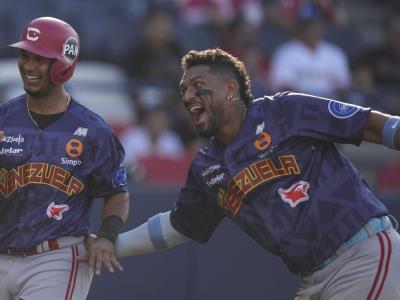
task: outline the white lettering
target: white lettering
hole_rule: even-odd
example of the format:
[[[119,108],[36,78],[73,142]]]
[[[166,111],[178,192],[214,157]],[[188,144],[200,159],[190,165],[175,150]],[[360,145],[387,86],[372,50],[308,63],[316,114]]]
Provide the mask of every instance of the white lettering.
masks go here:
[[[64,47],[63,52],[65,56],[65,54],[69,55],[73,55],[71,56],[76,57],[78,54],[78,48],[80,48],[76,45],[68,44],[64,44]]]
[[[204,177],[214,172],[215,171],[220,169],[221,167],[221,165],[213,165],[209,167],[202,171],[201,175]]]
[[[11,136],[3,136],[3,139],[2,137],[1,142],[10,143],[17,143],[19,145],[24,142],[24,137],[20,135],[19,133],[17,137]]]
[[[263,159],[274,152],[274,150],[279,146],[277,145],[272,145],[268,150],[264,152],[259,154],[258,157],[261,159]]]
[[[64,54],[68,52],[70,47],[70,45],[66,44],[64,46],[63,52]]]
[[[210,187],[218,183],[223,180],[225,174],[223,173],[221,174],[220,174],[214,177],[209,181],[207,181],[207,185]]]
[[[17,148],[11,148],[13,147],[6,148],[2,147],[4,148],[0,148],[0,155],[3,154],[15,154],[17,155],[21,154],[22,151],[23,153],[23,149]]]
[[[74,133],[74,135],[81,136],[86,136],[88,131],[88,128],[78,127]]]
[[[71,165],[75,167],[75,166],[80,165],[81,165],[82,161],[78,159],[72,159],[64,158],[65,157],[61,158],[61,164],[66,165]]]

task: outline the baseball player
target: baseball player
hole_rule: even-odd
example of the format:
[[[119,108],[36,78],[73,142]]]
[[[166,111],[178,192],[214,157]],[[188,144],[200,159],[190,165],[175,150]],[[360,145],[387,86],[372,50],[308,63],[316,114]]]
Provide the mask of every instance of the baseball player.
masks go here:
[[[400,299],[400,237],[396,230],[397,224],[386,208],[375,196],[348,158],[339,152],[334,143],[350,143],[358,145],[363,141],[383,144],[394,149],[400,149],[400,118],[383,114],[370,109],[309,95],[287,92],[253,100],[248,77],[243,63],[220,49],[210,49],[199,52],[191,51],[182,58],[183,77],[180,84],[183,101],[200,136],[209,138],[208,146],[200,150],[191,163],[186,182],[173,209],[152,217],[144,224],[119,236],[117,240],[117,256],[136,255],[169,248],[189,240],[206,243],[224,217],[228,217],[262,247],[280,257],[292,273],[299,274],[300,286],[295,299],[353,300],[368,299]]]
[[[122,268],[116,259],[114,242],[121,227],[128,217],[128,195],[126,185],[126,172],[122,164],[124,156],[123,148],[111,129],[101,118],[80,104],[65,91],[64,84],[73,74],[78,59],[80,42],[77,32],[68,24],[55,18],[43,17],[31,21],[23,30],[20,41],[12,45],[20,50],[18,66],[26,93],[8,101],[0,107],[0,127],[4,134],[0,142],[0,300],[22,299],[37,300],[50,299],[55,300],[86,299],[93,273],[88,264],[80,264],[77,259],[78,255],[85,255],[84,238],[90,230],[88,213],[94,198],[104,198],[103,221],[97,239],[88,250],[91,263],[104,265],[111,271]]]

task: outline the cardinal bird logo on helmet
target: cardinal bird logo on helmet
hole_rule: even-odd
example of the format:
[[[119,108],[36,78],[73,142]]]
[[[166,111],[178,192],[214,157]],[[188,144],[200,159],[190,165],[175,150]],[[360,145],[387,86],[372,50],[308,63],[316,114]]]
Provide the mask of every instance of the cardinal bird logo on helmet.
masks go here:
[[[308,191],[310,184],[307,182],[303,181],[299,181],[287,189],[279,188],[278,191],[283,201],[288,202],[291,207],[295,207],[296,206],[300,203],[309,199]]]

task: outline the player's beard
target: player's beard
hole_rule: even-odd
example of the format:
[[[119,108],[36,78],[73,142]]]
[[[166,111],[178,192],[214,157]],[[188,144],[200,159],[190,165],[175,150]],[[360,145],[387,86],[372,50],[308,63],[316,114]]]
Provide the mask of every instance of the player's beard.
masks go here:
[[[197,132],[200,137],[205,138],[210,138],[216,135],[218,131],[222,126],[225,122],[225,112],[222,107],[215,107],[213,111],[214,112],[209,113],[209,121],[208,125],[204,128],[197,128]]]
[[[25,92],[29,95],[35,98],[38,98],[43,97],[49,94],[52,87],[50,83],[49,85],[36,91],[33,91],[24,87]]]

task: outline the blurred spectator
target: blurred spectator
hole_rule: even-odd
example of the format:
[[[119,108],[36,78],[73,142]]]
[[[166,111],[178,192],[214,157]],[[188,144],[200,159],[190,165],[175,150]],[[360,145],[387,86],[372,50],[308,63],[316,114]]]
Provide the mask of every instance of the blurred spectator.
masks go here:
[[[319,7],[313,4],[304,4],[299,7],[296,23],[296,27],[295,38],[288,41],[277,48],[274,53],[271,62],[270,79],[273,91],[293,90],[291,91],[310,93],[327,97],[339,97],[349,88],[351,79],[348,64],[348,60],[344,52],[338,47],[328,42],[323,40],[324,26],[324,22],[322,13]]]
[[[159,10],[155,10],[148,13],[142,21],[141,33],[139,39],[133,49],[128,49],[121,63],[128,75],[132,77],[154,81],[170,81],[175,83],[180,78],[180,59],[183,53],[179,45],[174,36],[174,26],[172,17],[169,13]]]
[[[211,47],[220,47],[227,35],[227,26],[239,17],[256,26],[260,25],[264,18],[264,12],[261,4],[261,0],[184,0],[180,2],[180,17],[181,25],[177,28],[180,39],[185,50],[195,49],[199,50]]]
[[[147,117],[148,112],[161,106],[162,108],[168,116],[170,129],[176,133],[180,138],[185,147],[185,148],[192,147],[192,143],[197,143],[198,136],[185,107],[180,103],[181,99],[181,96],[177,88],[173,86],[162,84],[154,85],[144,84],[140,82],[132,82],[131,87],[131,100],[137,112],[138,119],[138,123],[142,125]]]
[[[247,71],[252,79],[252,88],[254,94],[265,94],[267,90],[268,62],[261,49],[259,41],[260,37],[258,31],[258,27],[242,18],[238,17],[227,26],[227,33],[225,36],[225,40],[222,48],[233,55],[241,59],[245,63]]]
[[[400,103],[399,99],[400,85],[400,12],[393,12],[385,19],[384,32],[384,41],[383,45],[367,52],[363,58],[364,64],[368,67],[371,74],[374,86],[379,93],[380,101],[385,105],[387,113],[396,114],[400,114]]]
[[[375,84],[371,70],[366,62],[362,60],[356,60],[352,65],[352,84],[351,88],[346,96],[343,100],[347,100],[350,103],[366,107],[370,107],[383,112],[388,112],[384,104],[380,99],[379,94],[376,88]]]
[[[247,21],[257,26],[263,21],[263,12],[261,2],[260,0],[183,0],[181,4],[181,14],[183,22],[187,24],[194,25],[212,24],[217,26],[224,25],[232,21],[239,16],[241,16]]]
[[[384,164],[377,172],[377,187],[379,191],[386,196],[393,195],[393,200],[395,198],[397,202],[398,194],[400,191],[400,161],[392,159],[389,163]]]
[[[270,89],[268,82],[268,61],[263,54],[261,50],[258,46],[254,45],[250,45],[242,54],[241,59],[245,65],[248,73],[252,79],[252,92],[256,95],[261,95],[268,94]]]
[[[308,3],[312,3],[319,6],[323,18],[330,23],[335,21],[335,11],[334,0],[271,0],[267,0],[263,2],[267,21],[275,25],[281,26],[288,29],[294,29],[296,26],[296,20],[300,9],[304,4]]]
[[[384,28],[385,32],[384,36],[385,40],[384,44],[378,48],[370,51],[366,54],[365,59],[369,64],[371,68],[375,82],[380,85],[400,85],[400,12],[389,15],[385,21]]]
[[[245,52],[248,47],[257,47],[259,38],[257,27],[253,24],[249,22],[245,19],[241,17],[237,17],[228,24],[226,26],[226,34],[223,41],[223,48],[230,53],[238,58],[242,58]]]
[[[173,131],[170,128],[171,121],[168,114],[163,106],[156,106],[146,113],[143,118],[143,122],[139,125],[129,128],[121,134],[120,138],[125,150],[125,162],[128,167],[132,168],[136,168],[137,163],[140,159],[154,155],[165,158],[172,158],[177,159],[183,156],[185,152],[183,144],[179,136]]]

